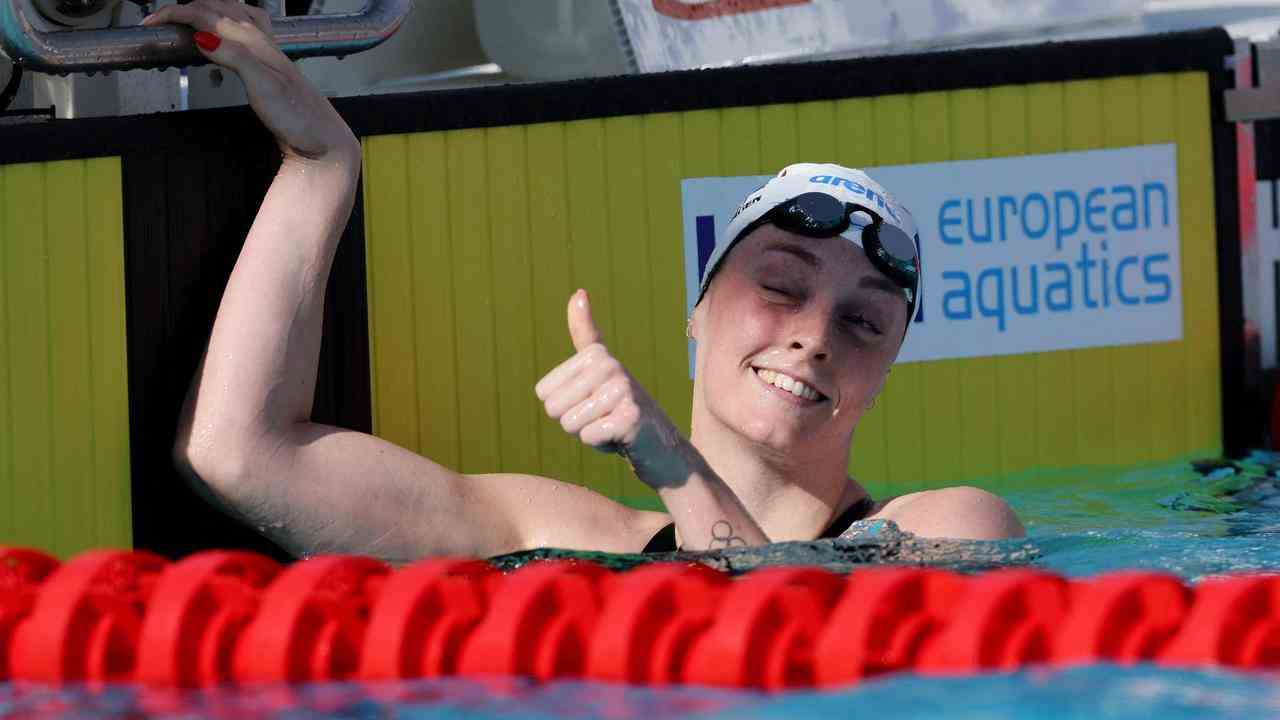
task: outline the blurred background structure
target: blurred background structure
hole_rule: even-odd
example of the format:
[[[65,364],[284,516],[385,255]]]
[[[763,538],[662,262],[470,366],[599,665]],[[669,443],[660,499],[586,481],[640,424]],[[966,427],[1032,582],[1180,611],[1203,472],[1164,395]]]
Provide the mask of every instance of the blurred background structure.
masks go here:
[[[396,35],[376,49],[340,58],[311,58],[301,61],[304,70],[328,95],[347,96],[640,73],[737,64],[843,58],[946,48],[1144,34],[1222,25],[1236,38],[1259,41],[1280,31],[1280,0],[845,0],[758,0],[726,4],[723,0],[420,0]],[[239,84],[214,67],[57,76],[28,72],[12,84],[13,66],[0,56],[0,89],[13,85],[0,99],[0,110],[49,110],[62,118],[119,115],[238,105],[245,101]],[[41,17],[66,30],[132,26],[152,7],[138,0],[16,0],[32,4]],[[360,11],[363,0],[269,0],[274,11],[286,17]],[[718,30],[710,31],[695,22],[715,17]]]

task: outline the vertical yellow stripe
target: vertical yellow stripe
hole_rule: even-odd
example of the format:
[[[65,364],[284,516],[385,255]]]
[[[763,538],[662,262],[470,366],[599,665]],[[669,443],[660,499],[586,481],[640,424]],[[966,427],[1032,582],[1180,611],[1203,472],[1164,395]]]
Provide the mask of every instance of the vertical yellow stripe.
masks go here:
[[[611,284],[614,301],[615,332],[604,338],[606,344],[642,387],[649,391],[656,386],[657,370],[655,353],[657,336],[668,335],[683,336],[684,324],[678,321],[664,325],[655,323],[648,297],[652,286],[646,204],[645,162],[648,152],[644,142],[642,121],[637,116],[610,118],[605,121],[605,168],[607,179],[608,238],[611,249]],[[635,475],[625,463],[615,462],[614,466],[620,477],[619,498],[629,504],[651,504],[656,496]],[[675,279],[682,279],[682,264],[657,269]],[[680,287],[683,283],[675,282],[671,286]]]
[[[760,110],[761,140],[760,158],[763,166],[770,169],[767,174],[775,173],[783,167],[796,161],[799,154],[797,131],[797,106],[788,104],[763,106]]]
[[[1036,385],[1039,391],[1036,401],[1036,425],[1038,457],[1042,466],[1059,468],[1073,465],[1077,462],[1076,439],[1075,379],[1071,354],[1068,350],[1038,354],[1036,358]],[[1028,86],[1028,151],[1034,154],[1061,152],[1064,148],[1064,88],[1063,84],[1047,83]],[[1041,280],[1043,288],[1050,280],[1048,273]]]
[[[457,267],[466,269],[466,281],[455,284],[454,308],[457,344],[458,384],[466,399],[464,411],[459,413],[459,430],[461,447],[460,470],[466,473],[492,472],[501,465],[501,426],[498,415],[498,401],[495,377],[498,370],[494,328],[493,260],[491,255],[488,204],[493,187],[488,176],[484,130],[472,129],[449,133],[446,139],[449,173],[449,208],[451,245]]]
[[[489,189],[487,193],[493,263],[493,289],[496,356],[500,361],[495,369],[501,444],[499,448],[501,464],[493,469],[505,472],[539,473],[541,464],[538,451],[538,424],[547,419],[533,389],[539,377],[534,356],[534,331],[532,299],[532,266],[534,262],[529,234],[528,186],[531,180],[526,163],[525,128],[517,126],[494,128],[486,131]]]
[[[47,237],[45,222],[45,168],[40,165],[18,165],[9,168],[7,175],[5,250],[11,271],[5,286],[10,321],[12,446],[15,450],[13,468],[14,490],[13,500],[15,536],[25,544],[43,548],[54,548],[56,515],[52,490],[50,392],[50,378]]]
[[[759,109],[752,107],[728,108],[721,111],[721,140],[723,155],[720,165],[721,171],[725,176],[737,176],[775,173],[779,168],[770,169],[761,165],[761,134]]]
[[[64,558],[79,549],[91,546],[93,541],[95,487],[85,467],[92,454],[91,412],[84,411],[91,406],[91,369],[85,361],[90,356],[88,305],[87,229],[85,214],[86,187],[83,161],[66,161],[47,164],[45,205],[49,274],[50,391],[49,400],[52,433],[50,466],[55,524],[52,551]]]
[[[1112,365],[1112,348],[1091,348],[1070,352],[1075,373],[1076,425],[1078,462],[1089,464],[1111,464],[1115,462],[1115,417],[1111,392]],[[1079,81],[1065,84],[1065,139],[1068,150],[1086,150],[1100,148],[1103,143],[1103,115],[1110,117],[1110,110],[1103,105],[1101,81]],[[1073,271],[1075,288],[1073,300],[1076,307],[1091,307],[1101,302],[1096,269],[1085,272],[1078,269]],[[1061,240],[1065,260],[1074,266],[1083,261],[1080,238],[1075,236]],[[1057,242],[1046,234],[1045,241]],[[1074,278],[1079,278],[1083,283],[1075,284]]]
[[[103,158],[86,161],[86,185],[88,238],[90,363],[92,370],[92,457],[87,460],[93,468],[85,473],[94,485],[95,520],[93,541],[87,547],[128,547],[132,545],[131,488],[125,302],[123,225],[120,159]]]
[[[10,260],[7,245],[13,244],[10,231],[8,187],[13,183],[8,179],[12,171],[4,166],[0,166],[0,544],[12,544],[17,542],[14,476],[15,462],[12,434],[15,409],[12,396],[13,376],[10,369],[12,356],[16,353],[11,341],[10,305],[8,288],[13,284],[14,266]]]
[[[682,238],[680,181],[684,175],[680,153],[673,150],[681,147],[681,119],[677,114],[646,115],[642,122],[644,145],[646,149],[645,200],[646,223],[652,268],[650,292],[656,335],[655,380],[653,386],[648,388],[671,419],[687,436],[690,430],[692,384],[689,379],[688,348],[683,332],[686,303],[683,279],[684,260]]]
[[[796,106],[797,138],[797,152],[792,162],[831,162],[836,134],[836,104],[831,101],[801,103]],[[775,173],[782,168],[773,168],[770,172]]]
[[[1148,428],[1151,421],[1149,344],[1116,347],[1111,349],[1112,369],[1110,392],[1114,423],[1116,461],[1123,464],[1148,463],[1153,459]],[[1105,119],[1103,133],[1106,147],[1124,147],[1142,144],[1142,111],[1137,77],[1103,79],[1101,102]],[[1113,282],[1116,267],[1110,263],[1102,268],[1104,306],[1120,305]],[[1129,254],[1123,249],[1124,238],[1112,236],[1109,240],[1109,252],[1102,254],[1114,262]]]
[[[413,248],[409,225],[406,186],[409,174],[406,164],[406,138],[401,136],[371,138],[365,144],[364,197],[369,209],[366,213],[367,278],[370,319],[370,349],[373,380],[371,391],[374,410],[374,430],[387,441],[417,449],[419,437],[418,419],[414,404],[400,399],[421,396],[413,364],[418,355],[415,340],[413,309]]]
[[[721,118],[718,110],[701,110],[683,114],[682,140],[681,149],[684,161],[685,178],[707,177],[721,175]]]
[[[385,147],[385,152],[397,154],[390,162],[396,173],[387,179],[398,184],[376,200],[388,204],[396,223],[404,223],[401,238],[387,238],[398,252],[384,254],[383,261],[394,266],[378,270],[393,279],[405,299],[387,307],[388,320],[395,322],[393,332],[406,332],[398,347],[414,348],[415,356],[403,359],[403,378],[388,378],[396,403],[404,406],[405,417],[415,419],[405,430],[416,432],[414,449],[434,461],[452,469],[460,467],[460,392],[457,371],[454,291],[460,280],[455,274],[450,233],[449,164],[442,132],[407,136]],[[410,388],[416,388],[415,396],[405,393]]]
[[[1029,470],[1037,466],[1036,443],[1037,399],[1036,372],[1036,356],[1028,354],[997,357],[995,361],[999,388],[998,397],[1000,467],[1002,476]],[[1022,155],[1027,153],[1028,100],[1026,86],[1003,86],[988,90],[988,120],[990,157],[1004,157]],[[1031,290],[1029,270],[1019,276],[1019,297],[1028,298]],[[1042,284],[1035,289],[1038,296]]]
[[[604,163],[604,124],[599,119],[567,123],[567,155],[571,254],[575,284],[586,288],[590,294],[592,314],[597,327],[605,339],[616,337],[614,314],[615,298],[609,283],[612,272],[611,248],[607,210],[607,193]],[[619,497],[624,464],[617,459],[589,449],[581,449],[585,485],[611,497]]]
[[[682,178],[693,178],[723,175],[721,159],[723,152],[721,146],[723,136],[720,112],[716,110],[702,110],[682,114],[681,142]],[[687,377],[688,371],[686,364],[682,374]],[[692,398],[688,403],[690,417]],[[683,227],[679,234],[672,237],[682,237]],[[683,266],[683,255],[680,262]]]
[[[962,477],[969,479],[992,476],[999,471],[999,445],[998,388],[994,358],[973,358],[962,361],[959,379],[961,391],[961,421],[957,427],[962,443]],[[953,155],[957,159],[983,158],[988,155],[987,95],[985,90],[962,90],[951,93],[952,129],[955,149]],[[970,228],[971,237],[984,232],[989,236],[993,236],[990,218],[985,213],[985,206],[966,205],[966,226]],[[986,291],[980,277],[975,277],[974,295],[976,306]],[[995,320],[975,315],[974,323],[991,325]],[[972,206],[974,216],[970,222],[967,214]],[[989,243],[999,242],[998,238],[990,238]]]
[[[874,497],[883,497],[897,490],[889,478],[885,397],[883,393],[874,408],[864,413],[855,429],[849,471]],[[867,99],[838,100],[835,108],[836,124],[835,151],[834,162],[852,168],[874,165],[876,141],[872,101]]]
[[[574,350],[567,334],[566,311],[568,299],[575,288],[571,274],[568,175],[566,163],[566,134],[562,122],[529,126],[527,133],[527,165],[538,174],[528,185],[530,241],[536,257],[532,267],[536,374],[540,377],[571,356]],[[540,405],[538,428],[542,475],[580,485],[585,481],[577,439],[565,433],[559,424],[547,418]]]
[[[1179,218],[1182,233],[1183,303],[1187,340],[1184,344],[1187,371],[1188,405],[1186,409],[1189,425],[1187,442],[1192,451],[1220,451],[1222,444],[1222,416],[1219,365],[1219,338],[1216,233],[1216,211],[1212,190],[1214,186],[1208,104],[1209,100],[1207,78],[1203,72],[1176,74],[1179,189],[1182,206]]]
[[[1193,448],[1187,443],[1187,388],[1185,382],[1187,375],[1184,345],[1191,342],[1186,325],[1186,288],[1201,275],[1188,273],[1185,248],[1188,236],[1185,221],[1188,212],[1201,212],[1200,198],[1185,195],[1185,189],[1193,183],[1186,179],[1179,179],[1180,208],[1179,212],[1181,237],[1179,248],[1182,265],[1183,301],[1182,340],[1150,345],[1150,376],[1147,384],[1148,436],[1153,460],[1159,462],[1190,452]],[[1176,141],[1175,121],[1177,116],[1173,75],[1146,75],[1139,79],[1139,88],[1142,143],[1167,143]],[[1179,178],[1184,175],[1179,167]]]
[[[922,375],[924,371],[920,363],[895,366],[877,403],[884,406],[888,479],[896,491],[921,489],[924,479],[924,468],[921,433],[924,414],[924,400],[922,396]],[[873,124],[876,130],[875,165],[907,164],[912,161],[912,134],[897,129],[912,127],[912,112],[910,96],[896,95],[872,99]]]
[[[129,447],[121,195],[118,158],[7,166],[0,169],[0,502],[0,543],[38,547],[65,558],[92,547],[131,545]]]
[[[927,404],[919,437],[928,441],[928,452],[924,454],[924,480],[928,485],[937,486],[959,476],[962,468],[962,439],[961,362],[952,360],[919,363],[921,389]],[[951,112],[948,92],[912,95],[913,162],[921,163],[946,161],[952,158],[956,149],[952,129],[956,121]],[[938,312],[938,308],[926,307],[927,317]],[[922,225],[930,220],[918,217],[917,221]],[[896,188],[888,187],[889,192],[895,192]]]

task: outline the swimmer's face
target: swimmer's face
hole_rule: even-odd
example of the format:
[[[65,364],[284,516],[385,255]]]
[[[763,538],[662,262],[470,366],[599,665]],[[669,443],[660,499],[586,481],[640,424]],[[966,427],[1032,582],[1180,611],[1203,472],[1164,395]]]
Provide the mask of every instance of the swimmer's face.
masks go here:
[[[724,261],[694,314],[694,336],[697,341],[696,370],[700,403],[715,422],[723,423],[748,439],[778,449],[794,449],[809,444],[848,443],[857,421],[880,389],[901,345],[908,309],[904,293],[872,265],[862,250],[842,237],[819,239],[798,235],[767,224],[741,239]],[[805,383],[798,395],[794,389],[794,379]],[[792,392],[777,386],[790,383]]]

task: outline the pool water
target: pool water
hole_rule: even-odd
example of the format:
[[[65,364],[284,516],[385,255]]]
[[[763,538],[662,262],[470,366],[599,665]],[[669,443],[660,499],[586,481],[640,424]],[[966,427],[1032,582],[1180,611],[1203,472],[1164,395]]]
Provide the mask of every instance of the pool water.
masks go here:
[[[880,678],[840,691],[766,694],[692,687],[656,689],[576,682],[535,683],[519,679],[472,680],[454,679],[366,685],[350,683],[190,692],[146,691],[127,686],[96,690],[0,685],[0,717],[313,717],[536,718],[569,717],[648,718],[674,716],[770,718],[891,715],[896,718],[1131,718],[1280,717],[1280,675],[1097,665],[1056,671],[1034,669],[1016,673],[940,679],[905,674]],[[1280,455],[1259,452],[1240,462],[1175,463],[1123,470],[1092,468],[1037,472],[1034,478],[1004,477],[1003,486],[1037,488],[1002,492],[1028,527],[1028,540],[978,544],[963,552],[945,548],[937,564],[967,571],[1008,564],[1036,566],[1070,576],[1089,576],[1113,570],[1139,568],[1172,572],[1191,582],[1230,571],[1280,570]],[[845,569],[863,559],[888,558],[893,552],[863,540],[833,555],[830,548],[803,543],[782,550],[783,559]],[[640,561],[640,557],[577,554],[624,568]],[[525,553],[498,559],[499,566],[514,567],[549,553]]]
[[[1041,489],[1004,494],[1028,527],[1029,539],[1041,553],[1035,565],[1069,576],[1085,576],[1128,568],[1156,570],[1174,573],[1189,581],[1233,571],[1280,570],[1280,454],[1256,452],[1245,460],[1229,464],[1218,462],[1178,463],[1119,472],[1081,469],[1051,474],[1048,484],[1041,478]]]

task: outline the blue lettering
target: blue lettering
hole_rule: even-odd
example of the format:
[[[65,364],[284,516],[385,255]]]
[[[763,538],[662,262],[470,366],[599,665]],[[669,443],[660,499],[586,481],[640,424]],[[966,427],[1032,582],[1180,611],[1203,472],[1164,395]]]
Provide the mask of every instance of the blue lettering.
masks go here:
[[[1020,314],[1037,314],[1039,310],[1039,298],[1038,267],[1034,265],[1028,267],[1030,278],[1030,299],[1027,305],[1023,306],[1019,299],[1019,291],[1018,268],[1015,266],[1010,269],[1011,287],[1011,294],[1015,311]]]
[[[1045,267],[1047,277],[1050,272],[1058,272],[1062,276],[1057,281],[1046,284],[1046,291],[1045,295],[1046,305],[1050,311],[1057,312],[1069,311],[1073,308],[1071,275],[1069,267],[1066,263],[1047,263]],[[1061,298],[1055,302],[1054,296],[1055,292],[1061,293]]]
[[[971,284],[968,274],[964,272],[947,271],[942,273],[943,281],[954,280],[960,281],[958,287],[946,291],[943,297],[943,307],[944,315],[949,319],[967,320],[973,318],[972,305],[972,293]],[[959,300],[960,309],[953,309],[953,302]]]
[[[963,242],[963,237],[949,235],[947,231],[948,227],[962,225],[962,220],[958,217],[951,218],[947,215],[948,209],[959,209],[961,204],[959,199],[951,199],[943,203],[939,210],[938,217],[939,234],[944,244],[959,245]]]
[[[991,202],[989,197],[986,197],[982,200],[984,209],[985,219],[983,223],[986,229],[984,234],[977,229],[977,224],[974,220],[973,205],[973,198],[966,198],[965,202],[967,215],[969,236],[972,242],[986,244],[992,242],[992,235]]]
[[[900,223],[901,218],[890,202],[874,191],[855,181],[837,176],[825,175],[817,175],[809,178],[809,182],[817,184],[827,184],[837,187],[842,187],[856,194],[863,195],[876,204],[879,208],[884,210],[896,221]]]
[[[1126,194],[1128,198],[1127,202],[1115,206],[1112,210],[1112,226],[1121,230],[1134,230],[1137,226],[1137,206],[1136,193],[1131,186],[1122,185],[1111,187],[1112,194]],[[1121,220],[1121,210],[1127,214],[1127,220]]]
[[[1016,198],[1002,195],[998,197],[997,203],[1000,231],[999,230],[1001,243],[1007,241],[1006,222],[1006,211],[1011,212],[1015,217],[1018,213],[1018,206]]]
[[[1105,194],[1105,189],[1101,187],[1093,188],[1086,196],[1085,205],[1085,216],[1087,227],[1091,232],[1099,234],[1105,232],[1105,224],[1098,223],[1094,218],[1098,215],[1102,215],[1105,223],[1106,206],[1102,205],[1095,205],[1095,199],[1100,198]]]
[[[1001,268],[993,267],[980,272],[977,279],[978,289],[977,296],[979,311],[984,317],[992,317],[997,318],[997,327],[999,332],[1005,331],[1006,327],[1003,273]],[[987,293],[988,281],[992,281],[994,288],[994,305],[988,304],[987,299],[993,293]]]
[[[1029,238],[1036,239],[1043,237],[1048,230],[1049,222],[1049,208],[1047,199],[1042,193],[1034,192],[1023,198],[1021,209],[1021,223],[1024,234]],[[1029,215],[1028,210],[1034,200],[1040,205],[1041,227],[1033,230],[1029,222]]]
[[[1160,195],[1162,211],[1162,223],[1165,228],[1169,225],[1169,209],[1168,192],[1163,182],[1158,182],[1145,183],[1143,186],[1143,206],[1144,228],[1150,228],[1151,191],[1157,191]]]
[[[1161,294],[1145,296],[1143,302],[1149,304],[1155,304],[1167,302],[1171,296],[1171,279],[1167,273],[1153,272],[1153,266],[1159,263],[1167,263],[1170,259],[1168,254],[1162,253],[1148,256],[1143,261],[1144,278],[1149,285],[1159,285],[1164,288]]]
[[[878,193],[866,188],[865,193],[869,200],[873,200],[878,207],[882,209],[886,207],[884,199]]]
[[[1055,244],[1056,250],[1062,250],[1062,238],[1075,234],[1079,227],[1080,213],[1079,198],[1073,191],[1067,190],[1054,191],[1054,212]],[[1064,224],[1064,200],[1069,200],[1069,206],[1071,210],[1071,220],[1069,225]]]
[[[1140,299],[1136,296],[1132,296],[1127,293],[1125,289],[1125,277],[1124,273],[1127,266],[1132,265],[1137,265],[1138,261],[1138,256],[1126,256],[1117,264],[1116,275],[1116,286],[1117,296],[1122,304],[1129,305],[1136,305],[1140,303]]]

